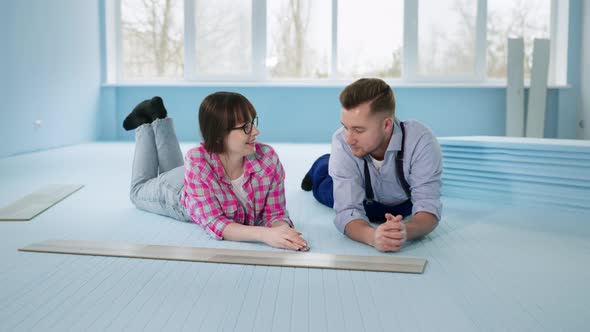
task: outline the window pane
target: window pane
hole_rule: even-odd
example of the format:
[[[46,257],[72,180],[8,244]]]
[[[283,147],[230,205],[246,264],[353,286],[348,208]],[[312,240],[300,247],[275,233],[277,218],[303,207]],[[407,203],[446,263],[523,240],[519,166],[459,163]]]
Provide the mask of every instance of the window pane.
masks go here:
[[[338,70],[341,75],[354,78],[365,77],[376,77],[396,78],[401,76],[402,47],[403,35],[403,0],[367,0],[363,1],[353,0],[341,0],[338,4]]]
[[[325,78],[329,76],[331,53],[331,0],[273,0],[267,2],[267,55],[266,64],[271,78]]]
[[[454,76],[473,75],[475,71],[475,44],[477,1],[473,0],[420,0],[419,4],[418,43],[418,71],[420,75],[431,76]]]
[[[121,73],[122,79],[159,78],[182,78],[184,61],[183,34],[183,0],[154,0],[150,1],[136,0],[121,0],[121,35],[122,57],[123,61]]]
[[[487,69],[488,77],[493,78],[506,78],[507,37],[522,37],[524,40],[525,62],[524,66],[526,79],[530,79],[530,71],[532,63],[533,42],[534,38],[549,38],[550,14],[551,0],[521,0],[517,1],[509,0],[488,0],[487,41],[488,39],[487,60]]]
[[[252,11],[251,0],[197,0],[195,4],[195,58],[197,75],[225,75],[223,76],[246,74],[252,71]]]

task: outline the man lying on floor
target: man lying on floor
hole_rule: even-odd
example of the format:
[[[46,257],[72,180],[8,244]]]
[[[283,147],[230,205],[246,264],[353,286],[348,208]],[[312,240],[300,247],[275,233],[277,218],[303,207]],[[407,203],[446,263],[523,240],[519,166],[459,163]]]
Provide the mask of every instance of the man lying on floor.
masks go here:
[[[372,246],[381,251],[399,251],[406,241],[423,237],[434,229],[440,219],[442,208],[440,197],[442,162],[440,146],[430,129],[415,121],[400,122],[395,116],[395,99],[392,89],[381,79],[361,79],[346,87],[340,95],[342,128],[338,129],[333,136],[331,153],[320,157],[313,165],[303,180],[302,188],[307,191],[312,190],[315,198],[321,203],[336,210],[335,224],[338,229],[352,239]],[[382,224],[375,228],[370,225],[369,221]],[[401,219],[411,215],[411,219],[405,223]]]

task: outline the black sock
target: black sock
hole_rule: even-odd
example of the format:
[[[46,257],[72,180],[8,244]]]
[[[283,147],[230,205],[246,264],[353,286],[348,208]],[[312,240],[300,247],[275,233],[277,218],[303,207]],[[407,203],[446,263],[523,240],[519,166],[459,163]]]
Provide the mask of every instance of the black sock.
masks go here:
[[[304,177],[301,184],[301,188],[305,191],[311,191],[312,189],[312,184],[313,186],[311,175],[309,170]]]
[[[128,131],[133,130],[142,125],[148,123],[152,123],[156,119],[162,119],[167,117],[167,112],[164,106],[162,98],[158,96],[156,96],[151,99],[144,100],[135,107],[132,111],[125,119],[123,123],[124,129]]]

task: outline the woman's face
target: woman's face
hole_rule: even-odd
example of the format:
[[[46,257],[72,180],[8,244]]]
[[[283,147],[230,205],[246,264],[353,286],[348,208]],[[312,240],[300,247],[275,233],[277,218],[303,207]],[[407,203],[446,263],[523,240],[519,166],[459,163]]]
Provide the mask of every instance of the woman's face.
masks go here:
[[[226,154],[233,155],[246,156],[256,152],[255,146],[256,138],[260,132],[257,127],[257,123],[256,118],[252,120],[239,122],[233,129],[231,129],[225,139]]]

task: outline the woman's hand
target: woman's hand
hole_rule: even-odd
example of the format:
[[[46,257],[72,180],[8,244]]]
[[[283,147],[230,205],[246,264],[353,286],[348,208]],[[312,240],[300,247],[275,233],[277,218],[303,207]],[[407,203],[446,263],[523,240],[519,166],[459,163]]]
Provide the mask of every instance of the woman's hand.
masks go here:
[[[287,223],[283,221],[278,221],[280,222],[275,222],[271,228],[266,228],[263,237],[263,242],[273,247],[278,248],[303,251],[308,251],[307,243],[301,235],[301,233],[290,227]]]

